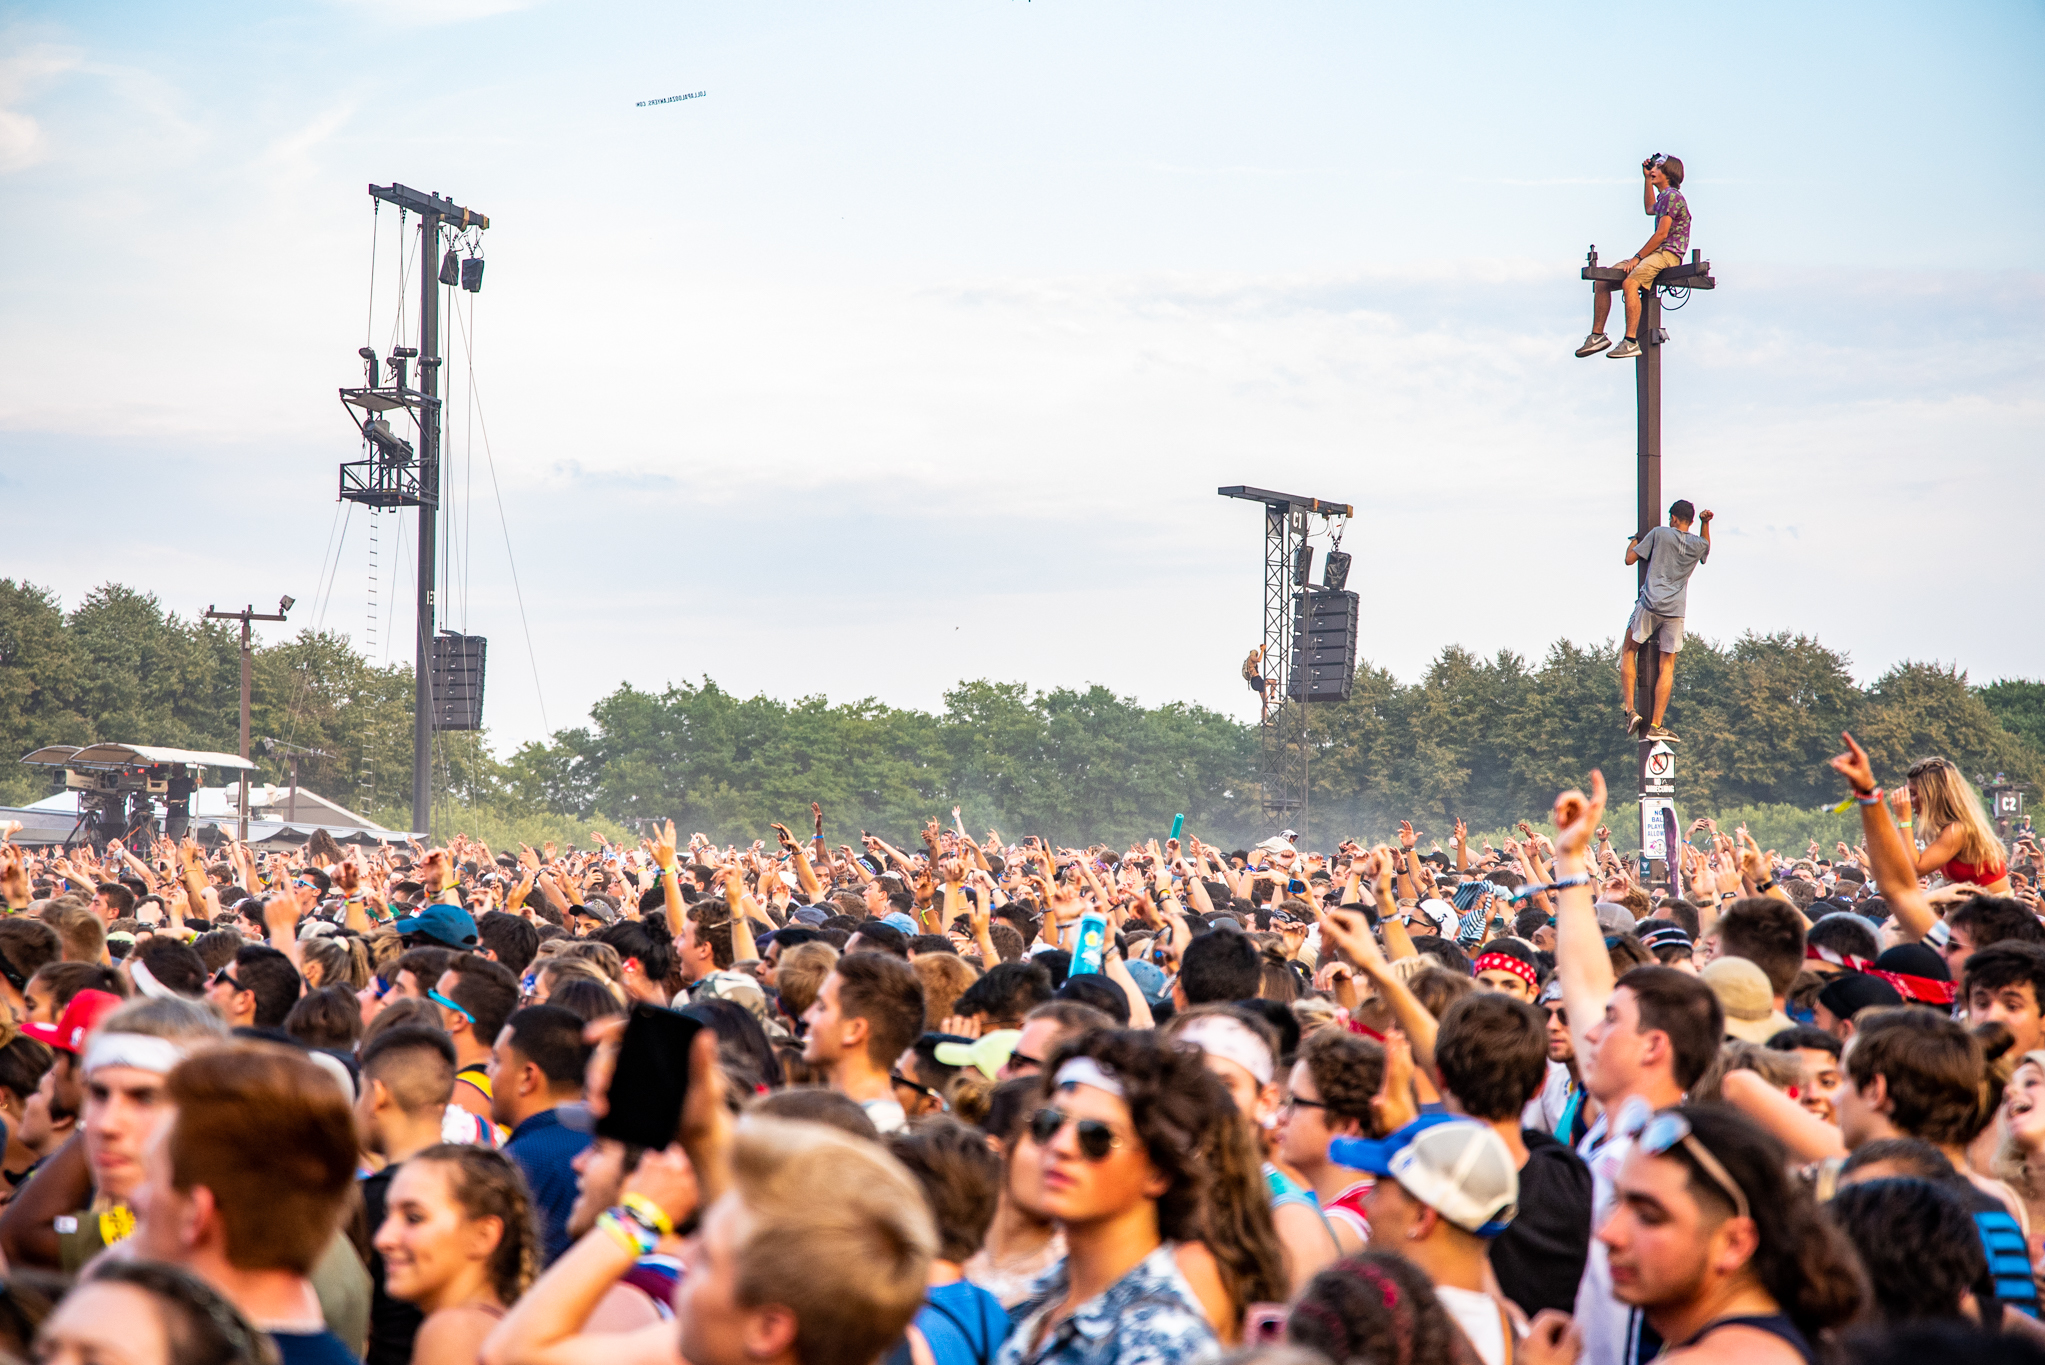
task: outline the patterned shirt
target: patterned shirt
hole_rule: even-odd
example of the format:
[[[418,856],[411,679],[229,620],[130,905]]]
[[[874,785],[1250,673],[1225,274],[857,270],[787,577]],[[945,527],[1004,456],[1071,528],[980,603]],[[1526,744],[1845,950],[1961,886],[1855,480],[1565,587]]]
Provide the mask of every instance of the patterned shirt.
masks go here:
[[[1690,248],[1691,226],[1691,214],[1684,197],[1679,189],[1665,188],[1657,195],[1652,212],[1658,220],[1665,215],[1671,219],[1670,230],[1659,250],[1668,251],[1674,254],[1680,262]]]
[[[714,999],[730,1000],[753,1014],[770,1038],[786,1038],[788,1032],[769,1010],[765,994],[758,981],[745,973],[731,969],[718,969],[685,988],[690,1005]]]
[[[1171,1245],[1166,1242],[1104,1292],[1079,1306],[1071,1316],[1037,1333],[1069,1291],[1068,1262],[1061,1260],[1039,1280],[1031,1295],[1011,1311],[1013,1329],[995,1358],[994,1365],[1169,1365],[1217,1358],[1219,1345],[1191,1289],[1174,1262]]]

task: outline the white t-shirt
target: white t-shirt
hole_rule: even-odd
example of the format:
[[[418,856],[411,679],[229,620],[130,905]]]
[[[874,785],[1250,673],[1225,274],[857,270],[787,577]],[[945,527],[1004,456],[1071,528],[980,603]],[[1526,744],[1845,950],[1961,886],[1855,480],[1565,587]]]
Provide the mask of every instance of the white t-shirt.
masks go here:
[[[1486,1293],[1436,1284],[1433,1288],[1437,1297],[1470,1342],[1484,1365],[1506,1365],[1510,1359],[1501,1309]]]
[[[1632,1134],[1606,1139],[1609,1116],[1601,1116],[1576,1149],[1593,1173],[1594,1190],[1590,1252],[1580,1284],[1573,1315],[1585,1343],[1578,1365],[1637,1365],[1644,1322],[1637,1311],[1613,1297],[1607,1247],[1595,1236],[1616,1205],[1616,1175],[1635,1143]]]
[[[890,1096],[861,1102],[861,1107],[880,1133],[884,1135],[904,1129],[907,1122],[905,1111],[899,1102]]]

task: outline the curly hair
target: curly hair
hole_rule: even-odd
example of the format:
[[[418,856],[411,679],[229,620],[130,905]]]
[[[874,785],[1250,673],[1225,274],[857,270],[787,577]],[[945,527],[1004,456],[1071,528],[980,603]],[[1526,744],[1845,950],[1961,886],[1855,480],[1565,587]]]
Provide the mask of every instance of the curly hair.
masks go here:
[[[1152,1032],[1131,1030],[1095,1030],[1068,1040],[1053,1050],[1042,1071],[1037,1097],[1040,1103],[1051,1100],[1057,1091],[1056,1075],[1065,1062],[1076,1057],[1091,1057],[1119,1081],[1133,1126],[1156,1170],[1167,1179],[1167,1187],[1156,1201],[1160,1233],[1169,1241],[1187,1240],[1198,1236],[1210,1173],[1203,1149],[1213,1111],[1235,1114],[1234,1105],[1221,1081],[1207,1070],[1197,1053],[1178,1049]]]
[[[1393,1253],[1372,1251],[1345,1258],[1320,1271],[1308,1284],[1293,1307],[1287,1323],[1287,1340],[1318,1351],[1334,1362],[1368,1361],[1375,1365],[1475,1365],[1476,1356],[1437,1297],[1427,1276],[1409,1261]]]
[[[1383,1046],[1372,1039],[1337,1028],[1317,1030],[1304,1041],[1298,1058],[1305,1063],[1330,1117],[1358,1122],[1364,1137],[1379,1137],[1372,1102],[1383,1085],[1385,1058]]]
[[[512,1305],[539,1274],[540,1236],[524,1178],[515,1164],[501,1152],[467,1144],[439,1143],[418,1153],[407,1162],[434,1162],[449,1168],[450,1195],[468,1220],[497,1219],[503,1228],[487,1266],[492,1287],[503,1306]]]

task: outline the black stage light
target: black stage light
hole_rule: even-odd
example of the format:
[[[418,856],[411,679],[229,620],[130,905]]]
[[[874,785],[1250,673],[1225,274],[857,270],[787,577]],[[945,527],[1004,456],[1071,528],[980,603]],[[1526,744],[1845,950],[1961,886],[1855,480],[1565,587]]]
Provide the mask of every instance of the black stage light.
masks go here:
[[[1331,549],[1324,557],[1323,572],[1323,584],[1327,589],[1339,591],[1345,589],[1352,556],[1340,550]]]
[[[1309,583],[1313,552],[1310,544],[1302,543],[1296,548],[1293,576],[1294,586],[1303,588]]]
[[[444,285],[454,285],[460,281],[460,266],[456,250],[451,247],[446,251],[439,273],[439,281]]]
[[[462,288],[470,293],[479,292],[485,263],[481,257],[471,257],[462,260],[460,275]]]

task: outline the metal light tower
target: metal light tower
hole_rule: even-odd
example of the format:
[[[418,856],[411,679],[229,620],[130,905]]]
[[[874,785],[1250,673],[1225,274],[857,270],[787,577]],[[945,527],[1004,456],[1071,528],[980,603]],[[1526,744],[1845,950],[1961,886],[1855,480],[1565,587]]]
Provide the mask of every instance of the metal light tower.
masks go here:
[[[1308,775],[1307,690],[1294,691],[1295,608],[1306,592],[1306,567],[1297,556],[1307,548],[1308,515],[1345,519],[1353,516],[1353,506],[1247,486],[1229,486],[1216,490],[1220,496],[1262,503],[1265,511],[1262,635],[1262,666],[1266,687],[1259,729],[1261,805],[1266,822],[1274,828],[1297,819],[1303,837],[1307,829]],[[1346,678],[1331,699],[1347,695]],[[1353,634],[1348,646],[1353,658]]]
[[[244,759],[250,758],[252,676],[251,622],[259,620],[283,622],[295,599],[285,596],[280,599],[278,614],[257,614],[250,605],[237,612],[217,612],[210,604],[203,616],[207,619],[230,619],[240,621],[240,659],[239,756]],[[237,841],[246,844],[248,837],[249,815],[249,788],[248,771],[245,767],[239,774]]]
[[[406,348],[393,353],[394,386],[379,386],[375,353],[363,348],[369,376],[367,387],[341,390],[342,401],[361,415],[356,420],[373,449],[370,458],[341,466],[340,497],[380,507],[418,506],[413,792],[413,829],[432,832],[431,751],[435,717],[432,664],[435,637],[437,516],[440,498],[441,401],[438,390],[440,313],[438,287],[457,283],[438,263],[443,225],[461,230],[489,228],[489,219],[433,193],[423,193],[395,183],[388,186],[367,186],[371,197],[419,215],[419,341],[415,353]],[[418,426],[418,451],[390,431],[384,412],[410,410]],[[416,386],[407,387],[404,362],[417,357]]]

